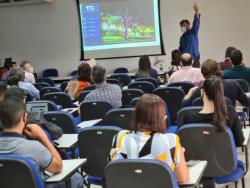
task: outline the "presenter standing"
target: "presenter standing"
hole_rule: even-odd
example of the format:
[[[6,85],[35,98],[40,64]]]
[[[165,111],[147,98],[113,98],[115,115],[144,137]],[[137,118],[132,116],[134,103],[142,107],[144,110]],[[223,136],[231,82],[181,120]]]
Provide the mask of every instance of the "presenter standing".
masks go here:
[[[194,61],[193,66],[194,67],[200,67],[200,61],[199,42],[198,36],[200,25],[200,14],[198,5],[195,3],[193,9],[194,7],[195,14],[192,28],[191,28],[189,20],[182,20],[180,23],[181,29],[183,33],[183,34],[180,39],[180,45],[179,50],[183,53],[187,53],[191,54]]]

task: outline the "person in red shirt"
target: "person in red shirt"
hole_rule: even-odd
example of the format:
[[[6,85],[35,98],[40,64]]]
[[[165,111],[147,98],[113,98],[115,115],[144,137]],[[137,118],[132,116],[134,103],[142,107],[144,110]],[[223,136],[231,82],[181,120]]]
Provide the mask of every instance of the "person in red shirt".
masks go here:
[[[76,99],[77,99],[80,92],[85,88],[90,85],[91,81],[91,77],[90,79],[91,73],[91,69],[90,65],[86,63],[83,63],[78,66],[78,71],[77,80],[74,91],[73,92],[73,98]]]

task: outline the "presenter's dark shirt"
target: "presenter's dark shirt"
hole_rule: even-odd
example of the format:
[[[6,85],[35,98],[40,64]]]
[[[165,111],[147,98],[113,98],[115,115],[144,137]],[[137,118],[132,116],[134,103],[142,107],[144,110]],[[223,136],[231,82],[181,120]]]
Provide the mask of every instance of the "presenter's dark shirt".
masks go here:
[[[224,88],[225,97],[229,98],[233,104],[234,106],[235,104],[237,99],[243,106],[250,106],[250,102],[249,99],[240,86],[235,80],[231,80],[229,79],[227,80],[223,80],[223,84]],[[201,95],[200,89],[197,89],[191,97],[187,100],[183,100],[182,103],[182,107],[192,106],[192,102],[197,98],[202,96]]]
[[[231,130],[233,134],[235,142],[238,147],[243,145],[244,139],[245,139],[242,131],[241,124],[239,120],[238,116],[233,106],[229,104],[228,109],[228,116],[229,120],[227,124],[227,125]],[[209,114],[202,114],[195,110],[190,110],[186,114],[185,113],[183,118],[179,119],[178,126],[180,127],[187,124],[198,123],[212,123],[213,119],[213,113]]]
[[[193,23],[192,29],[187,31],[181,36],[180,41],[180,45],[179,50],[183,53],[187,53],[191,54],[193,59],[195,60],[199,60],[200,55],[199,48],[199,43],[198,34],[200,26],[200,14],[199,16],[195,15]]]

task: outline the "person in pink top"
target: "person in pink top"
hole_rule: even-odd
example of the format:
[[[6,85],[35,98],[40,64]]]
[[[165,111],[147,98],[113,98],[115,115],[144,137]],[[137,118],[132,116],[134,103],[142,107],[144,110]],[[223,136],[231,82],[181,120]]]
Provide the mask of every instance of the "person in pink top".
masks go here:
[[[169,83],[182,82],[190,82],[197,86],[202,86],[204,80],[205,80],[201,72],[200,68],[193,68],[192,65],[192,57],[190,54],[186,53],[183,53],[181,57],[182,69],[179,70],[175,72],[171,75],[169,79]]]

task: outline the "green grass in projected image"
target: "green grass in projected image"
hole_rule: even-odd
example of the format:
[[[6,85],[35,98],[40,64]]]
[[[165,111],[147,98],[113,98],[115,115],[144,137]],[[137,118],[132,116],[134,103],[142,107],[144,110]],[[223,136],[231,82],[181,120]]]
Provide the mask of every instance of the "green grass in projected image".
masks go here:
[[[127,43],[132,42],[154,41],[156,40],[154,26],[148,25],[143,23],[143,22],[144,21],[139,18],[135,18],[132,16],[115,16],[108,14],[102,14],[101,20],[102,36],[103,44]]]

